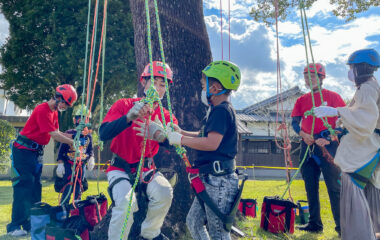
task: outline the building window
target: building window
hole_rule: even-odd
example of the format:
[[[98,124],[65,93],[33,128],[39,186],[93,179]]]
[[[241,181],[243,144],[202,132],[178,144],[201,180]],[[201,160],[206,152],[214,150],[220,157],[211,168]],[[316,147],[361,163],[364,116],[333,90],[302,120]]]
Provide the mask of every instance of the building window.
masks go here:
[[[251,142],[247,142],[247,144],[245,148],[244,149],[247,153],[251,153],[266,154],[270,153],[270,144],[269,142],[253,141]]]

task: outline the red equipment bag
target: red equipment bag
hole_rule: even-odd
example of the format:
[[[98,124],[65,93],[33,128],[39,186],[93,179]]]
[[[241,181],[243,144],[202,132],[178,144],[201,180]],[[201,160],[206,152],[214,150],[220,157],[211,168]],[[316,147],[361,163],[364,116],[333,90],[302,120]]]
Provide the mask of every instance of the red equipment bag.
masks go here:
[[[107,198],[102,194],[95,196],[87,196],[86,200],[80,201],[75,204],[76,208],[70,211],[71,217],[67,220],[72,223],[63,227],[65,227],[74,229],[78,228],[77,232],[83,240],[89,240],[89,231],[92,231],[94,226],[100,222],[102,218],[107,212],[108,206],[107,202]]]
[[[269,232],[276,233],[283,233],[288,232],[292,234],[294,231],[295,213],[294,208],[298,207],[292,201],[288,200],[281,199],[278,197],[264,197],[261,212],[261,222],[260,227]]]
[[[57,226],[53,224],[50,224],[46,225],[46,240],[79,240],[80,238],[80,236],[76,235],[75,231],[71,229],[67,229]]]
[[[238,210],[244,215],[242,216],[247,216],[255,218],[256,216],[256,209],[257,203],[256,199],[241,199],[239,203]]]

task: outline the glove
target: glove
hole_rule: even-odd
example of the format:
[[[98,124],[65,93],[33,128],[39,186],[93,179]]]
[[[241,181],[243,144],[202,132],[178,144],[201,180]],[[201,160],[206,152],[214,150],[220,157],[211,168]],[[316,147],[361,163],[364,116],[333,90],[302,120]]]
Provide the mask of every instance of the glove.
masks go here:
[[[142,109],[145,104],[146,103],[140,102],[136,102],[132,108],[131,108],[127,114],[127,118],[129,121],[133,121],[137,119],[139,115],[139,111]]]
[[[169,142],[170,145],[181,145],[181,142],[183,135],[177,132],[173,131],[169,128],[168,130],[167,128],[167,138]]]
[[[331,107],[327,106],[322,106],[314,108],[314,112],[315,116],[319,118],[326,117],[331,117],[338,116],[338,112],[336,108]]]
[[[62,178],[63,178],[63,177],[65,173],[64,163],[58,163],[58,168],[57,166],[56,173],[57,177]]]
[[[87,168],[90,172],[91,171],[94,169],[95,165],[95,160],[93,156],[91,156],[88,161],[87,164]]]
[[[162,123],[159,120],[157,116],[155,120],[156,121],[151,121],[149,122],[148,131],[148,139],[150,139],[159,142],[164,142],[166,138],[163,127]],[[135,123],[141,127],[137,128],[133,128],[139,132],[136,135],[144,137],[144,132],[146,127],[146,123],[142,122],[137,122]]]
[[[177,125],[176,124],[172,124],[170,121],[167,125],[167,129],[170,129],[171,131],[173,125],[173,127],[174,131],[180,133],[181,133],[182,129]]]

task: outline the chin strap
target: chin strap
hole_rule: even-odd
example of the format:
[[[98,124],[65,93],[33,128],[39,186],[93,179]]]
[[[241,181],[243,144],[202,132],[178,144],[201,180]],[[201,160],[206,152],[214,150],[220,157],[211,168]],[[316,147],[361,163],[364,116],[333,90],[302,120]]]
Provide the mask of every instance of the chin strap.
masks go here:
[[[206,77],[206,94],[209,105],[212,105],[210,100],[212,96],[218,96],[223,94],[226,93],[227,90],[225,88],[224,90],[220,89],[218,90],[222,90],[222,91],[216,94],[214,94],[210,93],[209,88],[209,81],[207,75]]]

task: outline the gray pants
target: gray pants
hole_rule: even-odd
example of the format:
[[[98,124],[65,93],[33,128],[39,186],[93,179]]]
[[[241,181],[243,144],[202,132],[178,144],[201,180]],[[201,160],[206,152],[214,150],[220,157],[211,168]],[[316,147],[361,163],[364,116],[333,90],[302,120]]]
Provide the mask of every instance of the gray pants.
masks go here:
[[[371,217],[371,218],[375,232],[376,233],[380,233],[380,189],[377,189],[372,183],[368,183],[364,190],[367,201],[369,206]]]
[[[357,240],[361,239],[370,240],[376,240],[373,224],[371,218],[371,209],[364,190],[355,185],[347,173],[342,172],[341,181],[342,184],[341,187],[340,210],[341,216],[340,220],[341,224],[341,238],[344,240]],[[372,192],[373,185],[369,183],[366,188],[371,192]],[[375,201],[379,202],[379,198]],[[373,214],[377,215],[376,213]]]
[[[223,226],[223,222],[212,212],[212,210],[205,205],[205,210],[204,210],[196,197],[193,202],[186,219],[186,224],[194,240],[230,240],[231,238],[230,233],[225,230]],[[228,213],[230,211],[236,195],[238,191],[238,176],[234,173],[228,175],[216,177],[217,176],[208,175],[202,178],[202,180],[210,197],[218,207],[222,213]]]
[[[147,239],[152,239],[160,235],[160,230],[171,204],[173,196],[173,190],[170,184],[167,180],[161,173],[157,172],[154,176],[153,180],[147,185],[147,194],[149,201],[147,214],[141,226],[141,236]],[[108,235],[108,240],[112,240],[127,239],[133,222],[133,212],[138,211],[137,200],[135,194],[132,199],[131,212],[129,216],[123,236],[121,236],[122,230],[127,213],[130,197],[132,193],[132,187],[129,181],[121,181],[112,187],[112,194],[116,205],[112,209],[112,215],[109,226]],[[118,178],[129,178],[125,172],[115,170],[107,173],[107,177],[110,184]],[[145,177],[147,173],[146,171],[143,175]]]

